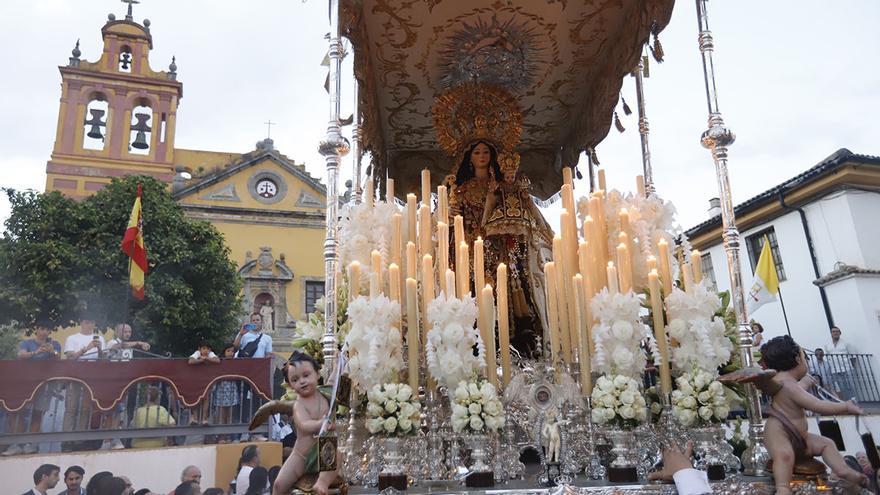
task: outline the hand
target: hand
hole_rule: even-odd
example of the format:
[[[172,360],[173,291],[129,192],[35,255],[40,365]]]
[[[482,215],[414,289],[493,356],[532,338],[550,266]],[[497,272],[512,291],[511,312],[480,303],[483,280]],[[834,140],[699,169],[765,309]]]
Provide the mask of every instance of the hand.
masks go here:
[[[149,351],[151,347],[149,343],[145,342],[139,342],[139,347],[144,351]]]
[[[864,410],[855,403],[854,400],[849,400],[845,402],[846,406],[846,412],[851,414],[858,415],[864,415]]]
[[[671,445],[663,449],[662,455],[663,463],[663,470],[649,473],[648,480],[659,480],[670,481],[675,473],[683,469],[693,468],[691,461],[693,446],[692,442],[688,442],[683,450],[676,445]]]
[[[240,329],[239,335],[244,335],[249,332],[248,331],[245,327],[245,325],[242,325]]]

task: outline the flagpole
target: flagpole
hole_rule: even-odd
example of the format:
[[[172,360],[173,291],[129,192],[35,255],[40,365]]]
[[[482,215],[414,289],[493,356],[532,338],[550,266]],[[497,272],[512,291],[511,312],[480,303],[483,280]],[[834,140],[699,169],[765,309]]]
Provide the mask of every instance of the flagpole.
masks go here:
[[[781,305],[783,315],[788,335],[790,337],[792,336],[786,311],[782,293],[780,286],[777,291]]]

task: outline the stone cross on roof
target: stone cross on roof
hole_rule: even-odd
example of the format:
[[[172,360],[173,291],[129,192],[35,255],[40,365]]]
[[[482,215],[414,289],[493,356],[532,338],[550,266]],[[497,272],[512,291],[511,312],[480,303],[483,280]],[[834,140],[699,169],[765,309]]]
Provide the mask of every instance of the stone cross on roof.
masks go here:
[[[132,10],[133,4],[140,4],[139,0],[120,0],[121,2],[126,3],[128,4],[127,13],[125,18],[128,22],[133,20],[133,14]]]

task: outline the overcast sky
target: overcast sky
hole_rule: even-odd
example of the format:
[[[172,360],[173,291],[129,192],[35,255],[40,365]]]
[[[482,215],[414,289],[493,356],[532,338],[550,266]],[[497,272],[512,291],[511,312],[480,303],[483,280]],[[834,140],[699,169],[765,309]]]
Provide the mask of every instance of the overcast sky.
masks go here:
[[[831,2],[815,0],[715,0],[710,3],[710,24],[715,36],[717,81],[722,114],[738,138],[730,153],[732,187],[736,201],[742,201],[805,170],[843,146],[862,154],[879,154],[877,115],[880,108],[880,70],[875,59],[880,40],[880,2],[869,0]],[[222,0],[145,0],[135,7],[135,20],[151,19],[154,42],[150,65],[163,71],[175,54],[185,92],[178,112],[177,147],[245,153],[266,136],[265,120],[279,122],[271,131],[277,148],[298,162],[305,162],[310,173],[323,178],[323,159],[315,149],[326,128],[328,103],[322,86],[326,72],[320,64],[326,50],[327,12],[326,1],[256,0],[249,2]],[[123,18],[125,5],[113,0],[0,2],[0,40],[6,68],[0,82],[0,115],[5,116],[0,137],[0,186],[42,190],[45,185],[45,164],[52,151],[60,93],[58,66],[66,63],[77,37],[81,40],[82,59],[95,61],[102,48],[100,29],[110,11]],[[653,64],[645,87],[657,192],[677,205],[681,226],[688,227],[705,219],[708,199],[718,194],[710,154],[698,144],[707,117],[693,1],[680,0],[661,39],[667,55],[664,65]],[[624,117],[625,134],[612,130],[597,150],[612,187],[632,190],[641,165],[636,116]],[[635,82],[628,77],[623,88],[625,98],[635,110]],[[344,84],[344,115],[348,115],[352,98],[350,83]],[[8,204],[0,199],[0,220],[8,217]],[[351,165],[347,159],[342,174],[350,177]]]

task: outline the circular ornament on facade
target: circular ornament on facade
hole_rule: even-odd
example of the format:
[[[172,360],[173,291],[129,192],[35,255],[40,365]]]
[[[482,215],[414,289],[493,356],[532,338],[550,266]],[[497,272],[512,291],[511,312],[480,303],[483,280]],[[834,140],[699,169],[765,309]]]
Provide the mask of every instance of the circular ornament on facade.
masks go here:
[[[248,190],[251,196],[258,201],[264,204],[273,204],[279,202],[286,196],[287,190],[287,186],[286,182],[282,176],[274,171],[264,169],[256,171],[249,177],[248,184]]]
[[[256,185],[256,191],[257,195],[263,198],[268,199],[272,198],[276,196],[278,191],[278,188],[275,182],[267,178],[265,178],[258,181]]]

